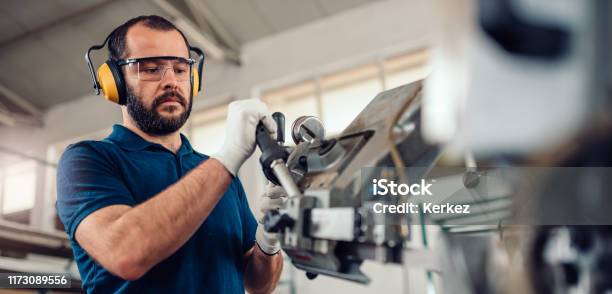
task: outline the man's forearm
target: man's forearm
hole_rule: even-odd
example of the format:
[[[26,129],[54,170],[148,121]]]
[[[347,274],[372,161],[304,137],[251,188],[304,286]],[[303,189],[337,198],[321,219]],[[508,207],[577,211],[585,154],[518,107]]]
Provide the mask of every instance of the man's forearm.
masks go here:
[[[249,293],[271,293],[276,286],[282,272],[283,264],[283,259],[281,251],[272,256],[267,255],[255,244],[246,257],[246,266],[244,278],[245,280],[245,287]]]
[[[209,159],[194,169],[179,181],[150,199],[126,212],[112,224],[112,231],[121,236],[121,247],[137,257],[135,266],[146,272],[150,268],[175,252],[187,241],[208,216],[225,192],[231,181],[231,176],[220,162],[214,159]]]

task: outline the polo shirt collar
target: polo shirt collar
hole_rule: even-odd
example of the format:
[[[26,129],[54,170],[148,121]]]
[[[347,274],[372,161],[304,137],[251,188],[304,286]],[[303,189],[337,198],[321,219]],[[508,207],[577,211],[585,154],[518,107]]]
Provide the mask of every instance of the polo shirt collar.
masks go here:
[[[180,149],[177,151],[177,155],[182,155],[186,154],[193,153],[193,149],[188,139],[181,133],[180,135],[182,143]]]
[[[118,124],[114,124],[112,133],[108,137],[109,140],[112,141],[122,148],[129,151],[136,151],[143,150],[151,146],[156,146],[166,149],[159,144],[147,141],[135,133],[123,126]],[[180,148],[176,154],[180,155],[193,152],[192,146],[190,144],[187,138],[182,134],[180,134],[182,143]]]

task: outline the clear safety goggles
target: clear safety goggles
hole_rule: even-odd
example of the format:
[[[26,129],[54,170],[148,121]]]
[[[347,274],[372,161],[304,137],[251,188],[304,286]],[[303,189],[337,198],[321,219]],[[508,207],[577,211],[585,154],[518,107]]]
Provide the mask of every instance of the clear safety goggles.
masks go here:
[[[118,66],[126,66],[127,73],[136,77],[140,81],[159,81],[163,79],[169,68],[177,81],[181,82],[186,81],[190,81],[192,77],[195,60],[189,58],[185,58],[173,56],[159,56],[155,57],[132,58],[119,61]]]

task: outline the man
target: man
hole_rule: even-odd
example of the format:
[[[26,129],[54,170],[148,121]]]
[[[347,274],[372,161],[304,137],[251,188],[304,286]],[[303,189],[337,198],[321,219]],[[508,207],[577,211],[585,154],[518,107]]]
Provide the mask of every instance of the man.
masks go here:
[[[182,33],[168,21],[158,16],[143,16],[127,21],[111,35],[109,45],[110,57],[116,60],[162,56],[121,66],[128,94],[126,107],[122,107],[123,124],[114,126],[112,134],[102,141],[83,141],[68,147],[59,163],[57,183],[58,193],[57,210],[69,236],[85,290],[89,293],[131,292],[136,293],[242,293],[246,290],[255,293],[270,293],[278,282],[283,263],[277,238],[258,227],[248,204],[245,193],[236,173],[255,148],[255,127],[260,120],[273,132],[275,126],[264,103],[254,100],[244,100],[229,104],[226,139],[219,153],[208,157],[194,151],[186,138],[178,132],[190,114],[192,103],[191,81],[184,73],[191,74],[184,61],[189,57],[188,44]]]

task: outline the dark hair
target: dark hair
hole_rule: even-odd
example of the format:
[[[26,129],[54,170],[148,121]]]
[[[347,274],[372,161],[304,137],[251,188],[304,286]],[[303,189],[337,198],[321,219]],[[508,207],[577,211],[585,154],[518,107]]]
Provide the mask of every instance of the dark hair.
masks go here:
[[[187,47],[188,52],[189,50],[189,44],[184,34],[176,26],[166,19],[160,16],[154,15],[149,15],[145,16],[143,15],[131,19],[115,29],[111,34],[108,44],[109,58],[115,60],[123,59],[127,55],[126,40],[125,40],[128,30],[133,26],[137,24],[141,24],[148,28],[161,31],[166,31],[175,30],[179,32],[183,38]]]

